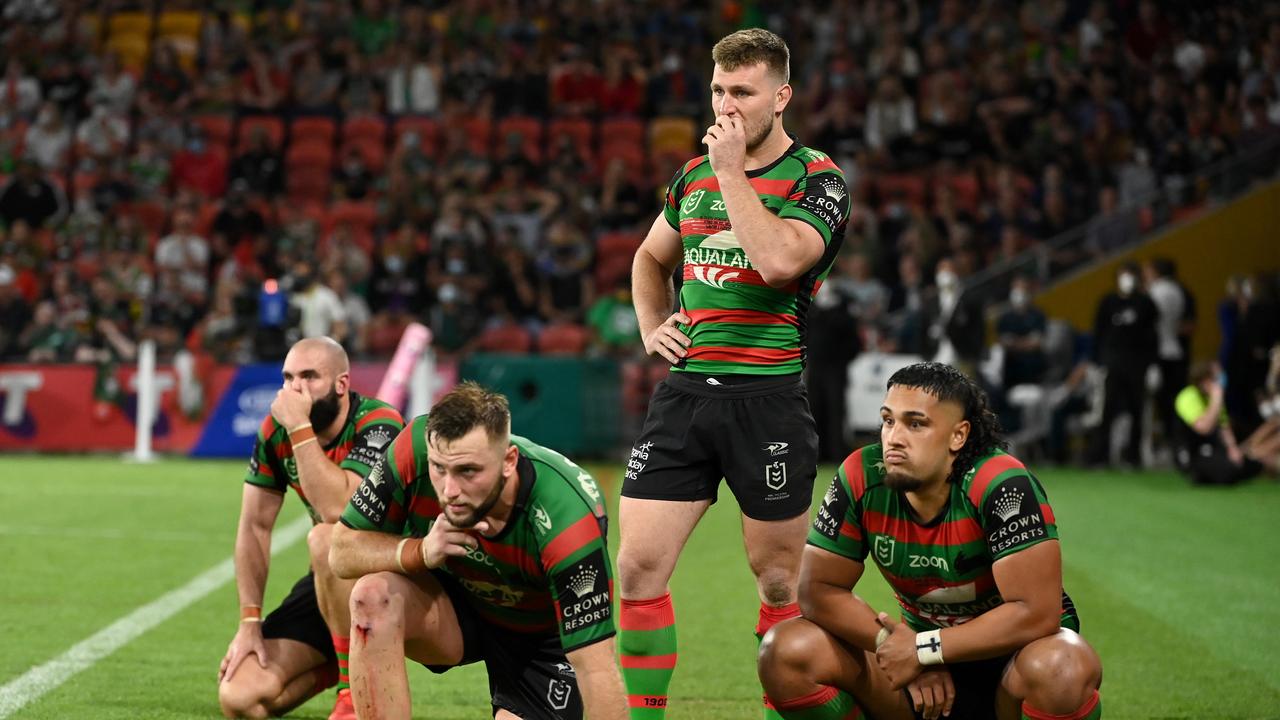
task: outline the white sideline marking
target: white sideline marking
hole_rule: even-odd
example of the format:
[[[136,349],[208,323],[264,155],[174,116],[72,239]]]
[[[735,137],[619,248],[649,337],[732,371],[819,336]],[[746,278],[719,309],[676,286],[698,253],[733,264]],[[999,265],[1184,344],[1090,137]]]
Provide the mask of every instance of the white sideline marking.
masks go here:
[[[30,670],[0,687],[0,720],[8,717],[21,708],[59,686],[75,675],[209,594],[234,578],[234,559],[227,558],[184,585],[137,609],[72,647],[61,655]],[[311,527],[310,518],[305,515],[273,532],[272,552],[273,556],[294,544],[305,536]]]

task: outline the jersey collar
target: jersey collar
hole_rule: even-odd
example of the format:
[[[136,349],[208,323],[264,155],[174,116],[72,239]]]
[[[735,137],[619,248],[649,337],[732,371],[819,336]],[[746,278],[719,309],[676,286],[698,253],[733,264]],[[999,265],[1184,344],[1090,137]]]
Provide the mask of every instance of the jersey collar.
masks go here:
[[[787,135],[792,141],[786,150],[773,161],[765,166],[746,172],[746,177],[751,178],[760,177],[774,169],[784,160],[792,155],[800,146],[796,136],[787,131]]]
[[[518,453],[516,472],[518,482],[517,495],[513,506],[501,531],[496,535],[485,539],[492,541],[499,540],[508,534],[515,523],[524,514],[536,480],[536,471],[531,461],[517,447]]]

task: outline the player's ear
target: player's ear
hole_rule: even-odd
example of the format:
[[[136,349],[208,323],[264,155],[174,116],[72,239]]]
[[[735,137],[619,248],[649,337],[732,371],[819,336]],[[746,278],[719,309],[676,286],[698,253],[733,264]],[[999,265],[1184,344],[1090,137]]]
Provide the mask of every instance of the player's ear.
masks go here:
[[[504,455],[503,470],[503,475],[507,477],[513,477],[516,472],[516,467],[519,456],[518,448],[513,444],[509,444]]]
[[[340,397],[346,395],[350,387],[350,374],[346,372],[339,374],[335,381],[335,390]]]
[[[964,447],[971,429],[971,423],[967,420],[962,420],[954,425],[949,440],[949,448],[951,452],[957,453]]]
[[[781,116],[789,102],[793,94],[793,90],[789,83],[783,83],[778,89],[775,98],[775,109],[774,107],[775,116]]]

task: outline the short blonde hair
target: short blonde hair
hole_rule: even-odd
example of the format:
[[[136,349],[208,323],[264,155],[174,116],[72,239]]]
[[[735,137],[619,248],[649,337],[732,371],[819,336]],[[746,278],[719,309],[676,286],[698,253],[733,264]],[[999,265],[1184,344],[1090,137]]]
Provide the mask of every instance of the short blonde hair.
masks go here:
[[[763,63],[768,71],[780,79],[783,84],[789,82],[789,50],[784,40],[773,32],[760,28],[751,28],[737,31],[723,38],[712,48],[712,60],[725,71],[732,71],[742,67]]]

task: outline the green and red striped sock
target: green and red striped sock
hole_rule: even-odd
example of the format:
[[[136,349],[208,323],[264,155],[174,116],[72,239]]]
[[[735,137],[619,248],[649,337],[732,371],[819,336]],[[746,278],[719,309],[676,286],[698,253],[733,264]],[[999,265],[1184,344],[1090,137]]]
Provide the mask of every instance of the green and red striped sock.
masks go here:
[[[342,637],[335,635],[331,635],[337,657],[338,665],[338,677],[337,690],[350,689],[349,666],[349,637]]]
[[[819,690],[802,697],[784,701],[773,701],[773,705],[783,720],[855,720],[862,717],[862,713],[851,695],[832,686],[822,686]]]
[[[1080,708],[1069,714],[1053,714],[1044,712],[1031,707],[1026,701],[1022,702],[1021,711],[1023,720],[1100,720],[1102,716],[1102,705],[1099,692],[1095,690]]]
[[[773,607],[761,603],[758,615],[758,622],[755,628],[755,634],[758,645],[768,631],[775,625],[787,619],[800,616],[799,604],[794,602],[781,607]],[[763,714],[764,720],[782,720],[782,717],[774,707],[767,696],[764,696],[764,709]]]
[[[674,611],[669,593],[656,598],[645,600],[622,599],[620,607],[619,628],[619,642],[621,670],[627,689],[631,720],[661,720],[665,717],[668,690],[677,660],[677,641]]]

